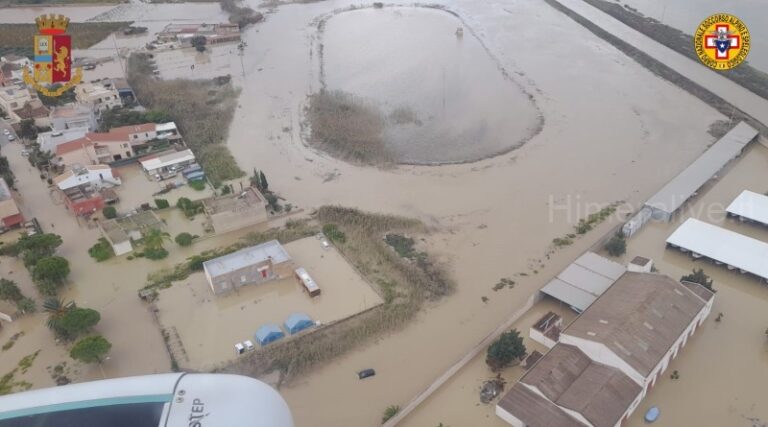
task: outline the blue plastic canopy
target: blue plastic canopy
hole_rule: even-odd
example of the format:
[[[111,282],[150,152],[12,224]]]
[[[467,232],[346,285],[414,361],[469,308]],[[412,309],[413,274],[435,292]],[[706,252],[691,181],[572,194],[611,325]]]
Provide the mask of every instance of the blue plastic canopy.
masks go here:
[[[280,339],[285,335],[278,325],[272,324],[265,324],[259,328],[256,332],[254,336],[256,340],[259,344],[263,346],[273,342]]]
[[[314,323],[310,317],[304,313],[297,312],[290,315],[284,324],[286,329],[290,334],[294,334],[311,327],[314,326]]]

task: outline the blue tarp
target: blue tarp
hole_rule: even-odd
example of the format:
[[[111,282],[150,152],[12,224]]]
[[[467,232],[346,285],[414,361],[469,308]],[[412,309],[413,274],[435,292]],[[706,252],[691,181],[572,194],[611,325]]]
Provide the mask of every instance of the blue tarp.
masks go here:
[[[256,332],[254,336],[256,340],[259,344],[263,346],[280,339],[284,337],[284,333],[283,332],[278,325],[272,324],[265,324],[259,328]]]
[[[205,175],[203,171],[199,171],[197,172],[193,172],[185,175],[186,179],[191,181],[204,179]]]
[[[198,164],[194,164],[192,165],[191,165],[182,170],[182,173],[185,175],[195,172],[201,171],[202,169]]]
[[[303,313],[292,313],[284,323],[286,329],[290,334],[294,334],[311,327],[315,325],[311,318],[307,315]]]

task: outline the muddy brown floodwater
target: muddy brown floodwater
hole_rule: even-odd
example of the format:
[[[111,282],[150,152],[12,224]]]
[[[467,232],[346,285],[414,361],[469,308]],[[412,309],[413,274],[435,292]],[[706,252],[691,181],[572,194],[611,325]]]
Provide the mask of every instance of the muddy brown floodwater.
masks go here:
[[[307,95],[319,91],[317,19],[355,3],[352,0],[283,5],[268,14],[266,21],[245,31],[243,37],[247,42],[240,69],[245,75],[228,145],[244,171],[257,167],[269,177],[270,187],[305,207],[338,204],[372,211],[418,217],[436,230],[423,244],[430,253],[449,263],[458,290],[448,298],[428,305],[418,317],[400,331],[376,339],[320,367],[280,390],[287,400],[298,426],[378,426],[384,408],[393,404],[403,405],[524,304],[531,294],[621,220],[611,219],[574,244],[547,258],[544,256],[552,240],[572,230],[572,225],[590,212],[586,208],[591,204],[593,211],[618,199],[638,206],[699,155],[714,141],[706,131],[711,122],[725,118],[693,96],[660,79],[547,4],[522,0],[450,0],[441,3],[461,17],[465,26],[463,44],[474,43],[469,28],[490,53],[481,62],[489,70],[494,59],[530,94],[546,120],[545,128],[518,150],[466,165],[406,166],[383,170],[347,164],[306,147],[300,127]],[[18,178],[26,215],[37,216],[45,224],[56,223],[55,231],[64,237],[60,252],[72,262],[71,283],[62,297],[99,309],[104,317],[96,329],[114,343],[111,359],[103,365],[105,377],[168,371],[170,363],[155,321],[135,292],[145,284],[146,272],[177,262],[196,252],[234,242],[238,233],[213,237],[185,249],[169,246],[170,258],[161,262],[117,259],[95,265],[86,250],[99,236],[95,230],[79,227],[62,207],[51,204],[46,185],[29,169],[19,146],[3,147]],[[715,373],[713,384],[735,384],[726,372],[736,364],[735,378],[766,382],[756,341],[757,323],[765,323],[756,305],[763,289],[743,285],[743,298],[733,300],[721,328],[749,325],[749,330],[733,330],[733,345],[711,346],[715,358],[695,363]],[[11,352],[0,352],[0,366],[14,366],[20,356],[43,348],[34,367],[24,378],[39,388],[53,383],[45,371],[45,365],[67,359],[65,347],[53,345],[42,315],[30,316],[12,327],[27,329]],[[185,19],[185,11],[195,9],[183,3],[153,9],[149,5],[122,6],[104,19],[137,19],[152,22],[151,11],[158,11],[158,19]],[[713,391],[701,402],[686,398],[687,408],[716,408],[718,425],[730,425],[732,400]],[[454,46],[448,56],[459,49],[454,35],[457,19],[440,11],[429,11],[430,28],[450,31],[442,42]],[[490,288],[502,277],[518,277],[516,287],[495,292]],[[98,367],[78,368],[80,381],[103,377]],[[740,404],[762,394],[751,384],[742,392],[736,389]],[[364,382],[358,380],[354,371],[370,366],[378,371],[376,377]],[[707,378],[681,368],[681,380],[670,387]],[[406,45],[396,58],[413,58],[426,53]],[[673,417],[672,403],[663,407],[662,417],[685,421],[684,412]],[[707,425],[705,411],[695,410],[699,425]],[[208,22],[221,20],[214,9],[207,9]],[[138,6],[146,7],[147,13],[130,12]],[[673,388],[667,394],[677,399],[680,393]],[[727,290],[716,304],[727,303]],[[0,331],[0,342],[5,342],[8,332]],[[724,272],[712,272],[718,283]],[[258,0],[247,1],[251,7],[258,7]],[[742,301],[750,311],[737,308]]]
[[[522,145],[540,131],[543,121],[533,100],[501,67],[472,32],[460,19],[442,10],[422,7],[389,7],[381,9],[368,8],[342,12],[329,17],[321,23],[322,65],[321,79],[328,89],[348,92],[373,102],[389,119],[384,132],[387,146],[398,163],[429,164],[473,161],[505,152]]]

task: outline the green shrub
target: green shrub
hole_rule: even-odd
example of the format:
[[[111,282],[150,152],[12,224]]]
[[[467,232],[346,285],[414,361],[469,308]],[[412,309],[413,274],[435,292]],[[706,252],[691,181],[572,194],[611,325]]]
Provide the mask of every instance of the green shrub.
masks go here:
[[[161,247],[157,248],[149,248],[144,250],[143,256],[149,259],[154,260],[158,260],[166,258],[168,255],[168,251]]]
[[[516,328],[512,330],[504,333],[495,341],[490,345],[487,351],[486,362],[492,371],[496,372],[501,370],[508,366],[526,354],[526,348],[523,343],[523,339]]]
[[[88,250],[89,255],[93,258],[98,262],[104,261],[111,258],[115,255],[112,247],[106,239],[107,238],[101,237],[99,241]]]
[[[626,254],[626,242],[624,236],[619,234],[616,234],[606,243],[605,248],[610,256],[617,257]]]
[[[345,233],[338,229],[338,225],[332,223],[331,224],[327,224],[323,226],[323,231],[324,235],[334,242],[338,243],[342,243],[346,242],[346,237]]]
[[[192,188],[197,191],[201,191],[205,189],[206,185],[205,181],[201,180],[198,180],[194,181],[189,181],[188,185]]]
[[[400,411],[400,407],[397,405],[391,405],[386,408],[382,417],[382,424],[387,422],[387,421],[393,417]]]
[[[170,205],[167,199],[155,199],[154,201],[157,208],[160,209],[165,209],[169,207]]]
[[[107,206],[102,209],[102,213],[105,218],[108,219],[112,219],[117,217],[117,212],[115,207],[111,206]]]
[[[186,232],[182,232],[175,237],[175,242],[180,246],[187,247],[185,246],[190,246],[192,243],[194,238],[191,234]]]

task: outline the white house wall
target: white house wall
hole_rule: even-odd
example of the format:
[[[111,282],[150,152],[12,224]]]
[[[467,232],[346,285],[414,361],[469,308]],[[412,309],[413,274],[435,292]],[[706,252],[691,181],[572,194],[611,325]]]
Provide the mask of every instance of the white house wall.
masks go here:
[[[514,427],[525,427],[525,424],[520,420],[515,417],[500,406],[500,405],[496,405],[495,412],[497,416],[509,424]]]
[[[530,328],[529,332],[529,336],[532,340],[541,344],[550,349],[557,343],[546,336],[535,328]]]

